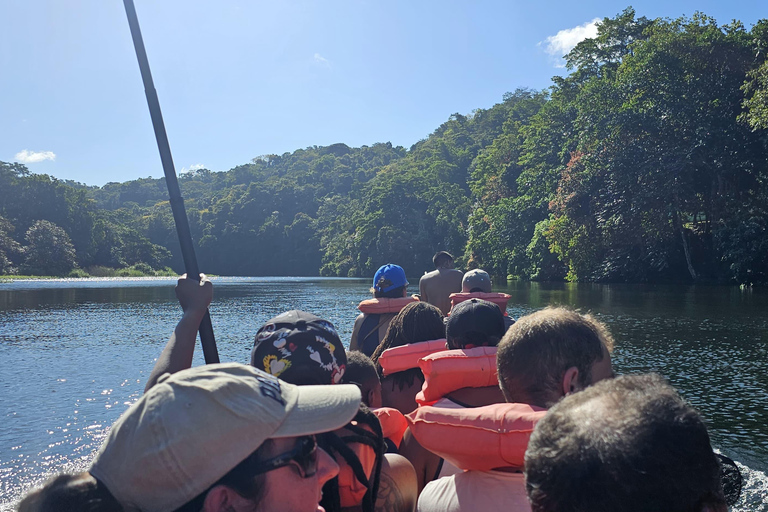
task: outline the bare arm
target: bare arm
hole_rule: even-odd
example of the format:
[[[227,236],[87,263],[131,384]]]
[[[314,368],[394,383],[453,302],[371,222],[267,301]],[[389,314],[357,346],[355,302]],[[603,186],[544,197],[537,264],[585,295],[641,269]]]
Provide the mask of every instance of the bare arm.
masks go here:
[[[407,429],[405,433],[398,452],[407,459],[412,465],[416,473],[417,481],[417,490],[419,494],[429,482],[433,480],[440,463],[440,457],[422,447],[411,433],[410,429]]]
[[[145,392],[155,384],[160,376],[166,373],[174,373],[191,367],[195,347],[198,328],[212,299],[212,284],[204,274],[200,274],[200,282],[188,278],[184,274],[178,281],[176,288],[176,294],[184,312],[183,316],[177,325],[163,351],[157,360],[145,387]]]
[[[382,466],[379,489],[375,506],[375,512],[414,512],[418,495],[416,481],[416,477],[413,467],[404,457],[394,454],[386,454]]]
[[[426,285],[426,280],[423,276],[419,282],[419,290],[420,300],[425,302],[429,302],[428,300],[428,296],[426,290],[427,286]]]

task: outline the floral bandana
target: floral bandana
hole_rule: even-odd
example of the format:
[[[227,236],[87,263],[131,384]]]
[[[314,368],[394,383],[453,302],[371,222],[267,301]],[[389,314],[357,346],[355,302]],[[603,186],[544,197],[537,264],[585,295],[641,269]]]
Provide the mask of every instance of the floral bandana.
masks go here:
[[[270,320],[257,331],[250,363],[255,367],[290,383],[299,385],[314,384],[341,384],[346,365],[346,353],[333,324],[309,313],[293,309]]]

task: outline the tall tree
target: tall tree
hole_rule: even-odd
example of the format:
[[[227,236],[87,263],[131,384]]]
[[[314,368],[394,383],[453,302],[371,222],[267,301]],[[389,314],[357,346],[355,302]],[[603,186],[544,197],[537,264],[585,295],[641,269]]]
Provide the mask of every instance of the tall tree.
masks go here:
[[[28,244],[25,248],[25,258],[22,270],[25,274],[36,275],[65,275],[76,267],[76,253],[68,235],[63,229],[51,222],[45,220],[41,220],[34,223],[26,232],[25,238]]]
[[[13,239],[10,234],[14,231],[14,226],[4,217],[0,216],[0,274],[11,274],[16,273],[17,267],[14,262],[22,253],[21,245]]]

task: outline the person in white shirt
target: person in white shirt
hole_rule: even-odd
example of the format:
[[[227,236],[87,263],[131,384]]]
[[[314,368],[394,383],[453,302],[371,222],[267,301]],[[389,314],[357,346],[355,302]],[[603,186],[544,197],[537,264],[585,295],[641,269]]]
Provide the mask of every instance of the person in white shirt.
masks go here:
[[[563,308],[548,308],[521,318],[509,328],[498,346],[497,361],[499,385],[507,402],[527,404],[548,409],[564,396],[581,390],[596,382],[613,376],[609,351],[613,345],[613,340],[605,326],[592,317]],[[526,496],[522,467],[506,467],[485,471],[469,471],[435,480],[426,485],[419,497],[417,508],[418,512],[461,512],[478,511],[531,512]]]

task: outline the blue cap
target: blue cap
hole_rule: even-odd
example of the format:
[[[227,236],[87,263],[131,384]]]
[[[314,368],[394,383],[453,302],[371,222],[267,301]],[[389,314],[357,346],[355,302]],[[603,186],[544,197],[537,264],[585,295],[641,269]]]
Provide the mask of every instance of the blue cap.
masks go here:
[[[375,274],[373,281],[373,288],[379,292],[385,293],[399,287],[409,285],[405,273],[402,267],[394,264],[387,264],[380,267]],[[388,286],[384,288],[380,288],[376,285],[383,277],[392,283]]]

